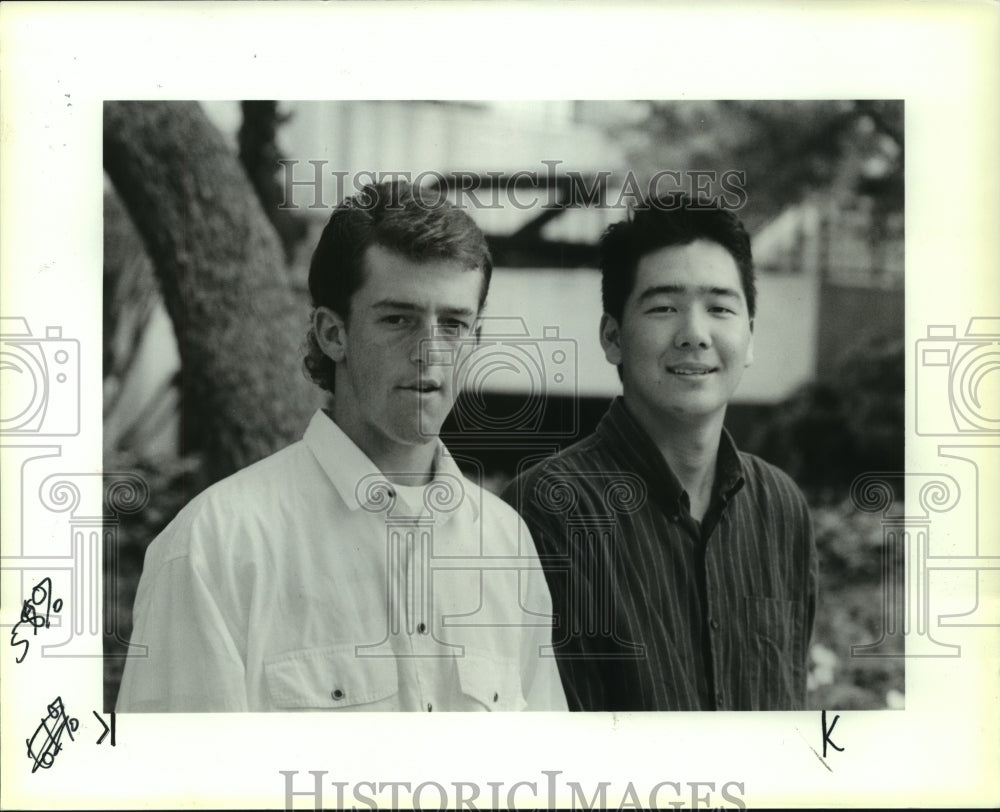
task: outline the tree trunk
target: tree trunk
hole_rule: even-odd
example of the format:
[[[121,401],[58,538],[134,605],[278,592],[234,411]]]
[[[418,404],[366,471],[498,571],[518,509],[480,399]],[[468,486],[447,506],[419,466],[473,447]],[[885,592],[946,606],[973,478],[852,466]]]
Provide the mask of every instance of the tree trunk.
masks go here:
[[[308,230],[306,221],[297,211],[281,208],[285,191],[277,176],[281,155],[276,142],[278,128],[291,116],[279,114],[276,101],[263,100],[241,101],[242,124],[238,134],[239,158],[267,217],[275,229],[284,249],[286,263],[292,264],[298,245],[306,235]]]
[[[147,246],[178,341],[182,365],[182,425],[194,429],[210,480],[221,478],[298,438],[320,397],[301,372],[301,346],[307,325],[306,304],[293,299],[280,243],[237,159],[196,102],[106,102],[104,106],[104,166]]]

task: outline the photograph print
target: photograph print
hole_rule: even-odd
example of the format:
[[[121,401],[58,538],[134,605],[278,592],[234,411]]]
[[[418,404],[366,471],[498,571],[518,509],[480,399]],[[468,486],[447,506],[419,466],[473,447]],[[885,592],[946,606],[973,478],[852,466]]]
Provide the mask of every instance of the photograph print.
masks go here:
[[[904,708],[902,557],[870,503],[866,474],[904,470],[904,126],[900,100],[732,101],[104,101],[103,471],[140,483],[141,498],[106,526],[104,710],[121,712],[404,711],[712,711]],[[904,499],[900,478],[879,484],[890,499]]]

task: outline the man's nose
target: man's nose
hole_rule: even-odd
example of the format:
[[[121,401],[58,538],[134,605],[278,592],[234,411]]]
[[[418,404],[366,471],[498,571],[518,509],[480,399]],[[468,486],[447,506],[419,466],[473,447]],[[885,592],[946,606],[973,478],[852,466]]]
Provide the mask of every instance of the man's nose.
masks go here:
[[[428,324],[420,327],[416,332],[411,347],[410,358],[412,362],[427,366],[439,366],[452,363],[450,341],[451,335],[449,327],[436,324]]]
[[[675,335],[675,345],[680,348],[690,349],[699,348],[708,348],[711,344],[711,337],[707,314],[697,308],[692,308],[682,315],[682,321]]]

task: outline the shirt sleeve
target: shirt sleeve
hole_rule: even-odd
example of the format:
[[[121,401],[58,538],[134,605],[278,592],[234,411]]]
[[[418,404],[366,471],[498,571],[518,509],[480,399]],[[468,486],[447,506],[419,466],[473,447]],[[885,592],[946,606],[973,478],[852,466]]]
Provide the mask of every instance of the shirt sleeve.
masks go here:
[[[789,540],[789,554],[794,555],[796,560],[802,562],[795,568],[795,574],[789,593],[802,602],[804,610],[802,617],[800,638],[795,649],[801,653],[801,661],[789,663],[794,695],[790,698],[793,703],[789,709],[807,708],[807,677],[809,670],[809,654],[818,602],[819,577],[817,548],[811,515],[806,498],[795,484],[790,484],[797,508],[797,514],[790,524],[792,535]]]
[[[522,686],[527,704],[526,710],[543,711],[567,711],[568,705],[552,645],[552,625],[547,625],[527,626],[521,655],[522,667]],[[524,572],[527,583],[525,602],[528,610],[538,615],[552,616],[552,600],[528,529],[523,521],[519,521],[519,531],[533,554],[534,567]]]
[[[247,711],[244,662],[212,588],[213,580],[187,552],[161,559],[156,555],[148,555],[137,593],[134,614],[134,628],[116,707],[117,712],[206,712]],[[169,544],[170,539],[162,536],[153,543]],[[168,527],[164,535],[177,532]]]
[[[803,535],[806,545],[808,560],[806,592],[806,615],[804,627],[804,650],[806,654],[806,670],[808,674],[809,647],[813,632],[818,603],[819,581],[819,561],[811,515],[803,496],[802,503],[804,528]]]
[[[598,660],[590,656],[584,636],[571,634],[570,629],[580,624],[570,616],[575,602],[571,600],[575,590],[587,590],[587,585],[582,573],[542,564],[555,622],[549,631],[551,648],[546,649],[554,654],[559,676],[568,709],[574,711],[604,709],[604,685]],[[524,495],[524,482],[516,479],[500,495],[519,512],[525,525],[533,540],[537,553],[543,561],[570,560],[568,545],[564,530],[555,515],[544,511]]]

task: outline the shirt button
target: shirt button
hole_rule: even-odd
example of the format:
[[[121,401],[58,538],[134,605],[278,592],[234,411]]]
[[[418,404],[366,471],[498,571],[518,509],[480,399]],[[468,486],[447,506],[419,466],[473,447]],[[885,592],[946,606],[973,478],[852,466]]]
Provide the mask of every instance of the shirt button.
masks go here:
[[[331,695],[334,700],[339,700],[343,698],[345,694],[343,690],[338,688],[332,691]]]
[[[669,517],[671,522],[672,522],[676,523],[680,521],[680,517],[679,514],[674,514]]]
[[[713,618],[714,619],[711,619],[709,623],[710,627],[714,630],[718,630],[720,627],[718,620]]]
[[[417,625],[417,631],[421,634],[427,634],[427,627],[425,623],[422,622]]]
[[[718,708],[722,709],[724,702],[724,698],[721,691],[716,693],[716,700]]]
[[[433,711],[433,707],[431,703],[427,703],[427,711],[429,712]]]
[[[498,702],[499,698],[499,697],[498,693],[494,693],[493,700],[494,703]]]

